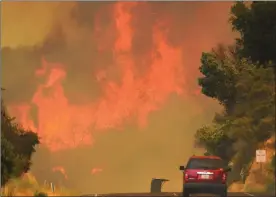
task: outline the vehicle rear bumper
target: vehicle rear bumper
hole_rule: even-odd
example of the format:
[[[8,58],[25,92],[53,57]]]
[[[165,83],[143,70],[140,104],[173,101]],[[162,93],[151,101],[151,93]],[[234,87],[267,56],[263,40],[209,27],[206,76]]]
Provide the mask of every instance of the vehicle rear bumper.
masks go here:
[[[219,194],[227,191],[227,186],[226,184],[218,183],[185,183],[183,187],[184,191],[188,191],[190,193],[202,193]]]

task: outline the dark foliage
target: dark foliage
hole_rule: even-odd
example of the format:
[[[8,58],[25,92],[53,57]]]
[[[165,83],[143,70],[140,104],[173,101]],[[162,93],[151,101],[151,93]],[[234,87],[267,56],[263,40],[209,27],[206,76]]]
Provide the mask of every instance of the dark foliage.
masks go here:
[[[240,39],[237,39],[236,46],[227,47],[220,45],[210,53],[202,53],[200,71],[203,75],[199,80],[199,84],[202,88],[202,93],[207,96],[215,99],[224,106],[224,112],[215,116],[212,125],[199,128],[196,134],[196,142],[204,146],[207,150],[206,154],[218,155],[228,162],[233,163],[232,181],[241,178],[239,176],[241,169],[248,169],[255,155],[255,150],[264,142],[275,134],[275,76],[273,70],[276,60],[276,2],[255,2],[248,6],[241,2],[237,2],[231,9],[232,16],[230,20],[234,30],[240,32]]]
[[[249,6],[242,2],[238,2],[232,7],[231,12],[232,15],[230,19],[234,30],[239,32],[241,37],[237,39],[237,43],[239,47],[239,52],[242,57],[250,58],[255,62],[260,62],[261,64],[265,64],[272,60],[275,64],[276,62],[276,2],[264,1],[258,1],[254,2]]]
[[[9,179],[18,177],[29,170],[31,164],[30,159],[31,161],[31,156],[35,151],[35,145],[39,144],[39,140],[37,135],[31,131],[25,130],[19,125],[15,122],[15,118],[12,118],[8,115],[2,100],[1,102],[1,171],[1,186],[5,185]]]

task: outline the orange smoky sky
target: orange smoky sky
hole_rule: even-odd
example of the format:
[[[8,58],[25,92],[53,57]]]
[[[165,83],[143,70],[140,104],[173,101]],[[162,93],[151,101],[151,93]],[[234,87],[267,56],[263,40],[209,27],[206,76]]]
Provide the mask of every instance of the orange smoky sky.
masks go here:
[[[181,175],[177,170],[177,166],[184,163],[191,154],[202,151],[195,148],[193,142],[193,136],[197,128],[211,122],[214,113],[221,108],[216,102],[200,94],[200,89],[196,83],[199,76],[200,56],[203,51],[208,51],[219,43],[232,44],[234,36],[228,21],[231,3],[226,2],[20,2],[2,2],[1,12],[2,16],[2,85],[5,89],[4,98],[9,111],[26,128],[38,133],[42,141],[33,158],[33,165],[31,170],[39,180],[52,181],[54,172],[59,171],[68,178],[66,185],[83,193],[132,192],[149,191],[150,180],[154,177],[167,178],[171,181],[164,186],[166,191],[181,191]]]

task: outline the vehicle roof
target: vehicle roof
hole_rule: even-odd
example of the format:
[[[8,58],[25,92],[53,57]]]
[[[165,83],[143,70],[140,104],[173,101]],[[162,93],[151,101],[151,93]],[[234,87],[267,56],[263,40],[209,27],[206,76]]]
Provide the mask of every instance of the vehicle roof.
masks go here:
[[[221,160],[221,158],[217,156],[196,156],[194,155],[189,158],[191,159],[216,159]]]

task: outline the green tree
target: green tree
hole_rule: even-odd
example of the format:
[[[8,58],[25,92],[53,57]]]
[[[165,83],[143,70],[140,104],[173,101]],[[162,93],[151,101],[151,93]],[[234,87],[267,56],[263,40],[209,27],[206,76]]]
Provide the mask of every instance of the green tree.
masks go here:
[[[227,110],[223,113],[216,115],[213,122],[213,125],[206,127],[199,128],[195,136],[198,143],[205,146],[207,151],[212,154],[217,155],[221,157],[228,162],[233,160],[233,180],[238,178],[240,170],[251,162],[255,154],[255,151],[258,145],[271,137],[275,131],[275,79],[272,68],[263,66],[259,67],[251,63],[247,60],[237,60],[228,64],[224,64],[224,68],[221,63],[216,59],[213,54],[209,54],[213,59],[208,63],[213,65],[213,73],[217,68],[222,74],[225,67],[224,73],[228,73],[232,78],[231,85],[231,89],[234,94],[231,98],[233,102],[231,107],[231,111]],[[226,95],[224,91],[220,91],[222,87],[227,88],[227,79],[225,82],[220,75],[213,75],[213,78],[218,77],[218,83],[214,83],[210,89],[217,90],[218,94]],[[221,103],[220,96],[215,96]],[[207,74],[206,78],[211,76]],[[228,68],[234,68],[231,70]],[[224,107],[227,109],[227,105]],[[211,63],[216,62],[216,64]]]
[[[224,122],[226,123],[218,124],[214,123],[213,125],[209,126],[204,126],[197,130],[195,137],[197,145],[203,145],[206,149],[206,155],[216,155],[220,157],[227,163],[229,162],[232,157],[234,153],[234,151],[232,148],[233,140],[227,136],[227,132],[230,123]]]
[[[202,88],[202,93],[209,97],[213,98],[219,101],[225,108],[227,112],[231,111],[233,106],[235,103],[235,99],[236,91],[235,89],[236,77],[239,72],[241,65],[237,64],[237,58],[235,55],[235,48],[231,47],[226,48],[221,44],[210,53],[202,53],[200,71],[204,76],[198,79],[199,84]]]
[[[200,71],[203,75],[199,80],[199,84],[202,88],[202,93],[209,97],[216,99],[223,105],[225,109],[223,113],[215,114],[212,126],[205,126],[199,129],[196,134],[196,142],[205,146],[208,154],[215,154],[233,163],[233,175],[232,180],[235,180],[239,175],[240,170],[245,166],[249,166],[255,154],[255,150],[259,145],[272,136],[275,131],[275,76],[272,68],[275,68],[276,56],[276,2],[255,2],[248,4],[237,2],[232,6],[230,20],[234,31],[240,32],[240,36],[236,41],[236,46],[227,47],[220,45],[210,53],[202,53]]]
[[[276,2],[262,1],[257,1],[259,2],[254,2],[249,5],[242,2],[238,2],[232,7],[231,12],[231,16],[230,20],[232,24],[233,30],[234,30],[240,33],[240,38],[237,39],[237,44],[239,47],[239,53],[241,57],[251,58],[252,62],[260,62],[261,64],[265,64],[272,60],[275,64],[276,62]]]
[[[24,130],[21,126],[14,122],[15,118],[12,118],[8,115],[2,100],[1,101],[1,171],[1,186],[5,185],[9,179],[18,177],[29,170],[31,164],[30,159],[31,161],[31,156],[35,151],[35,145],[39,144],[38,136],[34,133],[28,130]]]

